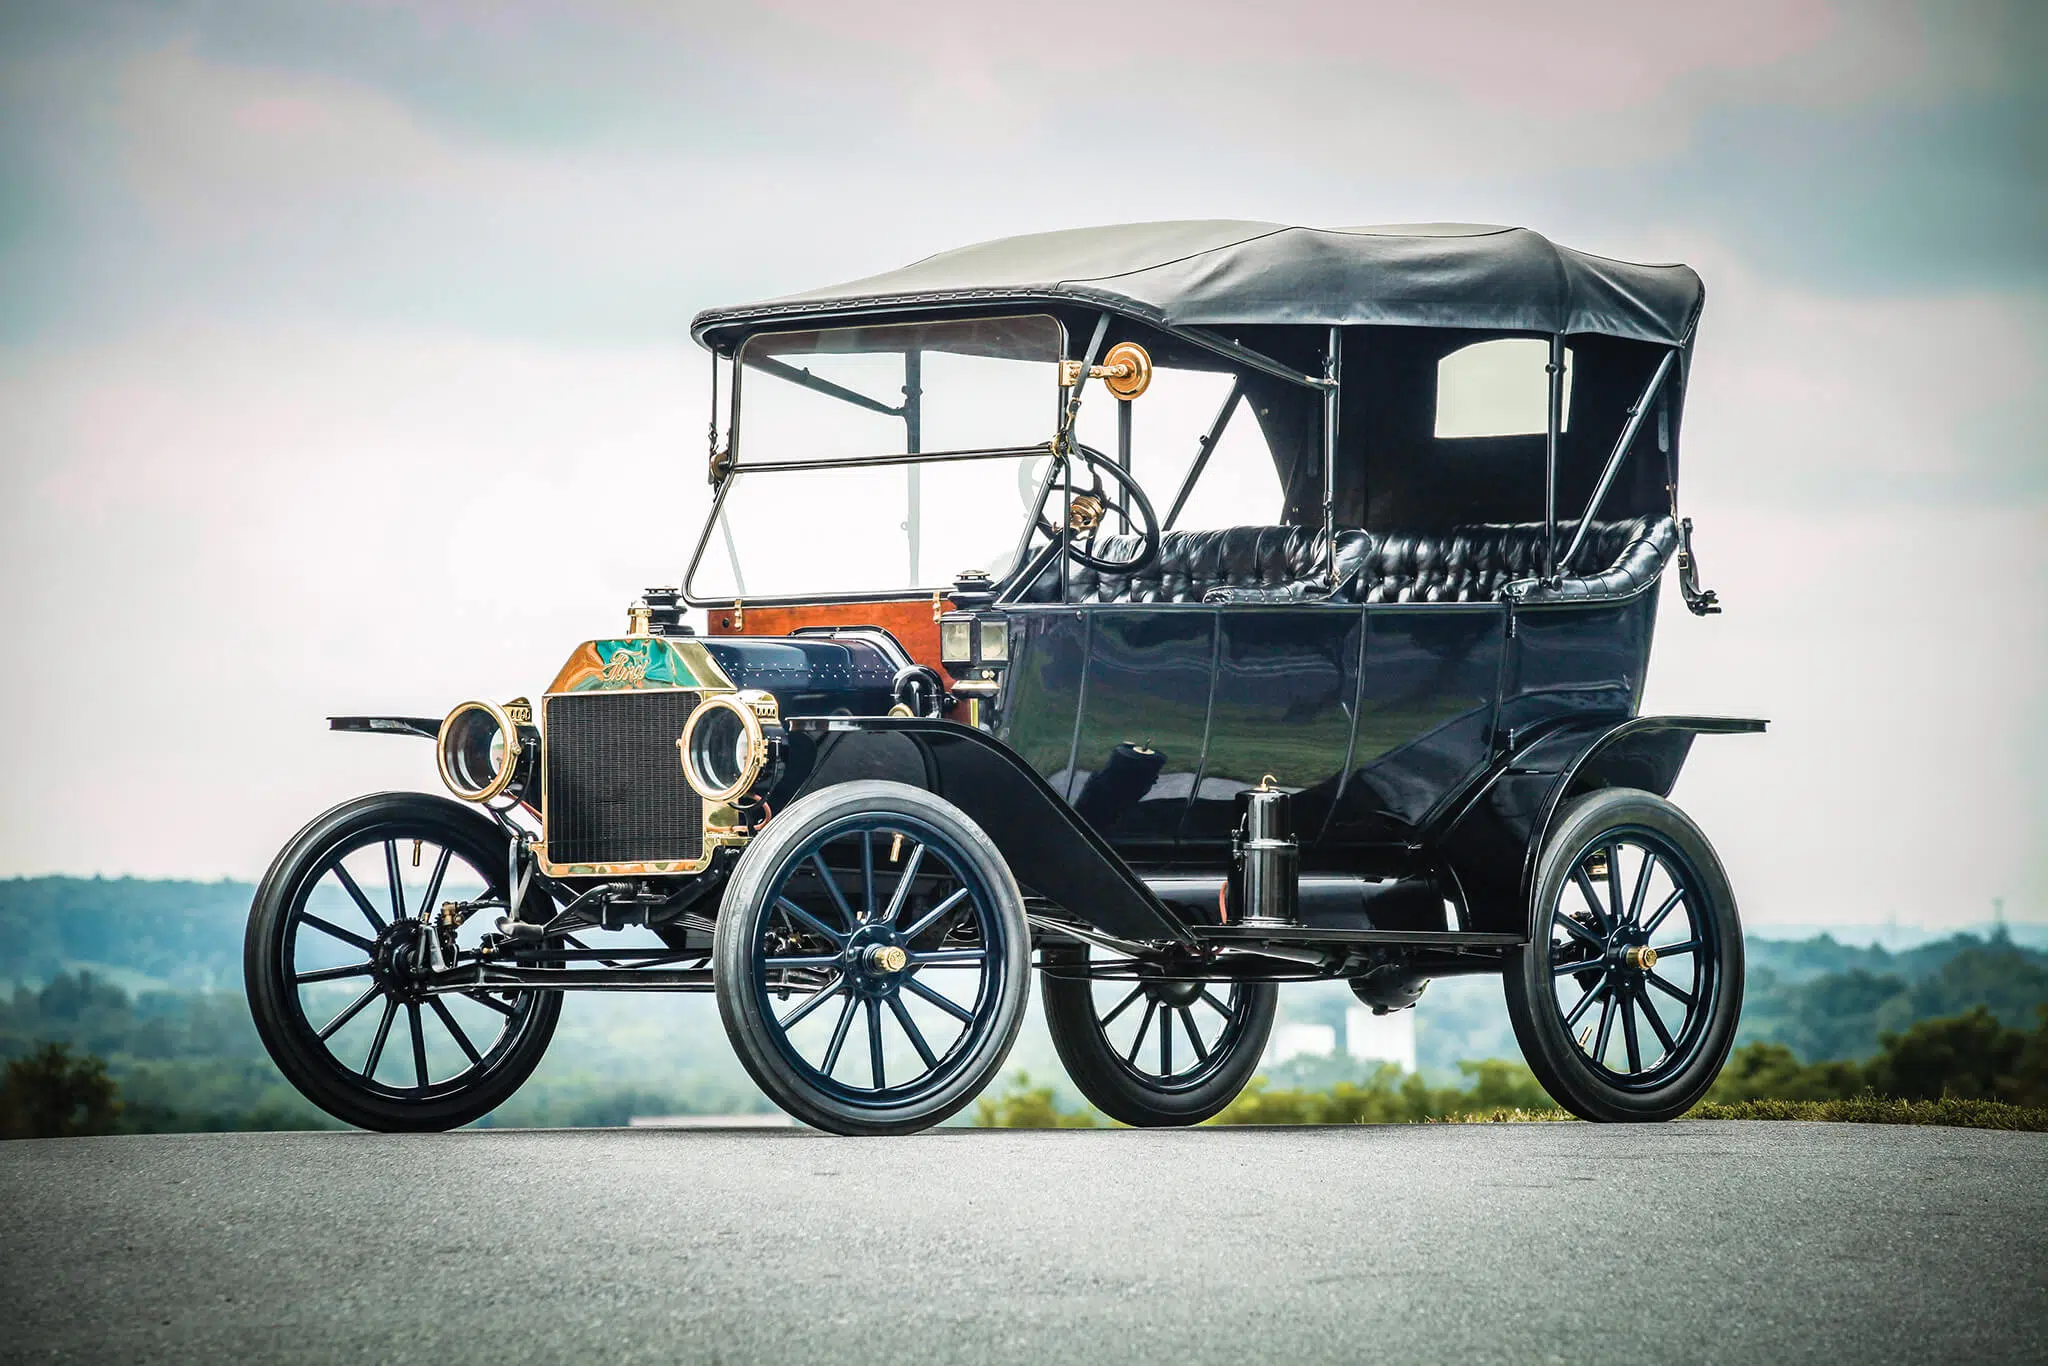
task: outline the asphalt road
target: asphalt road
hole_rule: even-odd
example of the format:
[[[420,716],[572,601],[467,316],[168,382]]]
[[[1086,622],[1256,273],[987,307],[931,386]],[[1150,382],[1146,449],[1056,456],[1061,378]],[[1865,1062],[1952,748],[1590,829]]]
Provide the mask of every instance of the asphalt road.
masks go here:
[[[948,1131],[894,1140],[838,1140],[802,1130],[198,1135],[0,1143],[0,1360],[243,1361],[1085,1362],[2042,1361],[2048,1345],[2048,1137],[1941,1129],[1690,1122],[1652,1128],[1551,1125],[1115,1132]]]

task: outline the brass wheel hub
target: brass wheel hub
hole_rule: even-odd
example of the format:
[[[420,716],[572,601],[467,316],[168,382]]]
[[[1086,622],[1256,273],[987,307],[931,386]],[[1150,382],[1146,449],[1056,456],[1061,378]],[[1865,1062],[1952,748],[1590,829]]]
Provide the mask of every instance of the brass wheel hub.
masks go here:
[[[1648,945],[1639,945],[1627,949],[1623,956],[1624,961],[1628,967],[1641,971],[1647,971],[1655,966],[1658,959],[1657,951]]]
[[[901,972],[908,963],[908,954],[899,944],[874,945],[868,950],[867,957],[870,970],[877,973],[890,974]]]

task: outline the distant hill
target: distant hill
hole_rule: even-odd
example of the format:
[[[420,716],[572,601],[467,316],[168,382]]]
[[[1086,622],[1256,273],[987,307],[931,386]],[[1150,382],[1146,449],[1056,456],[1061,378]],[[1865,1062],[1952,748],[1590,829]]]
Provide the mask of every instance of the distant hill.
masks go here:
[[[1822,934],[1798,940],[1752,937],[1747,941],[1748,983],[1740,1039],[1783,1042],[1806,1060],[1866,1058],[1877,1050],[1879,1033],[1984,1003],[2010,1027],[2030,1027],[2036,1006],[2048,1001],[2048,953],[1995,931],[1919,941],[1897,950]],[[8,982],[35,988],[65,972],[86,971],[138,998],[150,992],[241,992],[241,942],[253,886],[247,883],[48,877],[0,880],[1,996]],[[702,998],[664,1001],[629,997],[576,999],[549,1067],[590,1069],[624,1085],[653,1086],[684,1059],[722,1069],[730,1059],[721,1040],[706,1051],[677,1042],[716,1036],[716,1016]],[[1495,979],[1455,978],[1434,982],[1416,1012],[1417,1061],[1434,1079],[1456,1079],[1458,1061],[1518,1056]],[[1282,991],[1282,1017],[1341,1025],[1352,997],[1346,985],[1293,984]],[[1049,1077],[1060,1070],[1035,1018],[1011,1063]],[[732,1070],[713,1089],[726,1096]],[[580,1050],[565,1036],[583,1036],[589,1047]]]
[[[0,982],[40,984],[67,970],[92,969],[134,991],[154,986],[193,990],[241,987],[241,940],[254,892],[253,884],[234,881],[204,882],[119,878],[38,877],[0,880],[0,942],[8,946],[0,963]]]

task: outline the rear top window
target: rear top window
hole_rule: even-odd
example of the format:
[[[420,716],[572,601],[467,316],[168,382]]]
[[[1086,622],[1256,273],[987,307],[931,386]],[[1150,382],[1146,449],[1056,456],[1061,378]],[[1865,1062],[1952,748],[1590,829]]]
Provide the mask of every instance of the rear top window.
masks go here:
[[[1548,378],[1549,342],[1539,338],[1501,338],[1470,344],[1446,355],[1438,362],[1434,436],[1438,438],[1472,438],[1546,434],[1548,427]],[[1572,387],[1572,350],[1566,347],[1563,389],[1564,428],[1568,430]]]

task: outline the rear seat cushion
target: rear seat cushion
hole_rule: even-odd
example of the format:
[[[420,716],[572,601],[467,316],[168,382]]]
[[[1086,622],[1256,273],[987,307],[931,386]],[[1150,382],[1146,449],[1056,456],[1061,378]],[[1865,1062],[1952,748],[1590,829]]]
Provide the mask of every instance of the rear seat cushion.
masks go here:
[[[1532,584],[1543,568],[1543,523],[1492,523],[1461,526],[1437,535],[1340,529],[1337,534],[1337,602],[1481,602],[1509,595],[1527,601],[1608,596],[1635,590],[1653,580],[1676,548],[1672,519],[1662,516],[1593,524],[1561,587],[1545,589]],[[1267,600],[1312,599],[1323,595],[1321,529],[1293,526],[1247,526],[1208,531],[1164,532],[1155,562],[1135,575],[1106,575],[1074,562],[1067,562],[1068,602],[1199,602],[1214,589]],[[1057,571],[1049,568],[1024,596],[1025,602],[1059,601]],[[1139,543],[1136,536],[1105,537],[1097,553],[1112,559],[1134,553]],[[1558,527],[1559,549],[1568,545],[1577,525],[1565,522]]]

